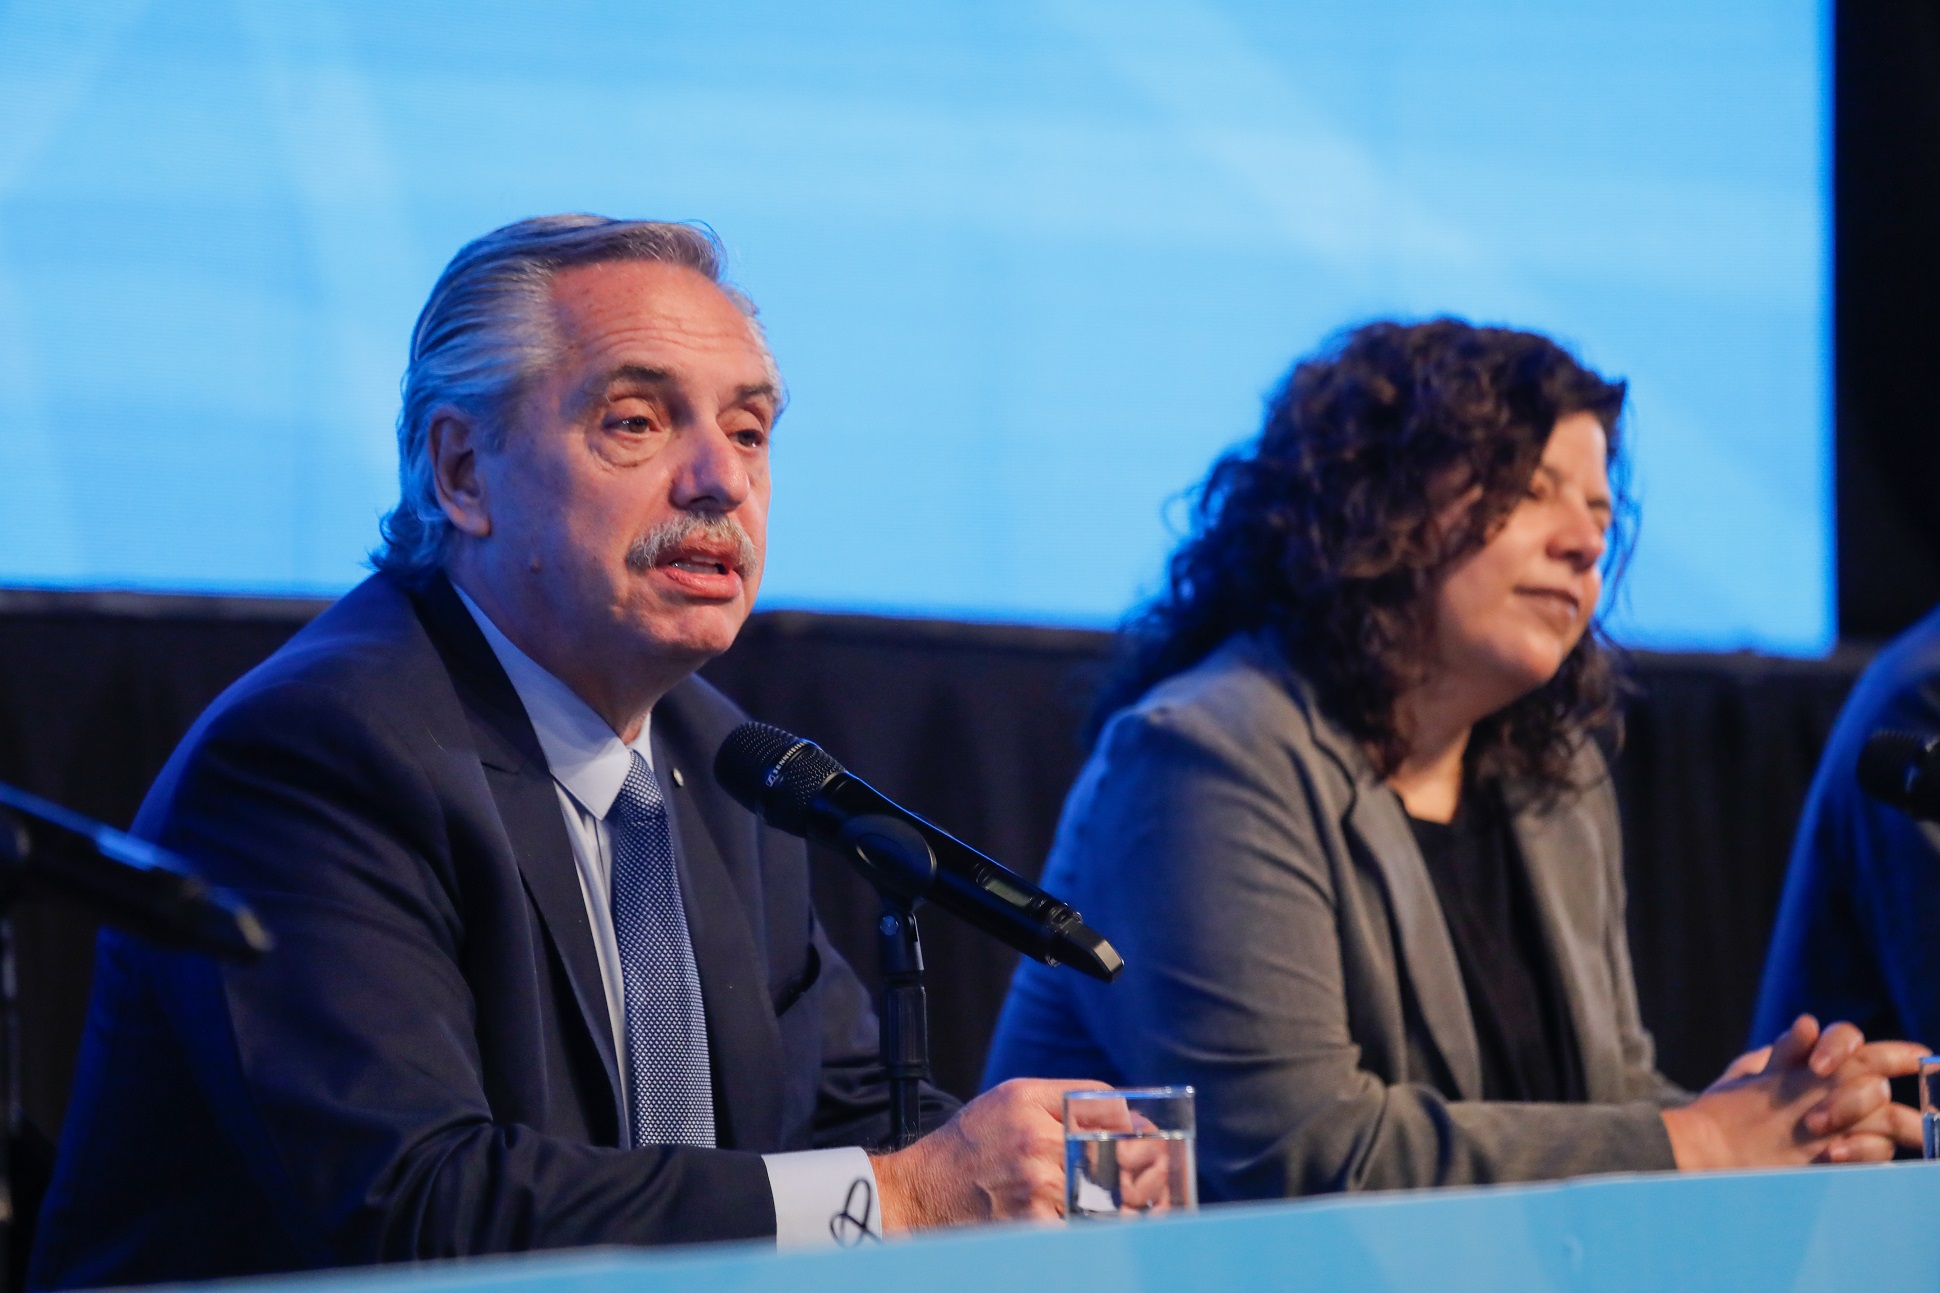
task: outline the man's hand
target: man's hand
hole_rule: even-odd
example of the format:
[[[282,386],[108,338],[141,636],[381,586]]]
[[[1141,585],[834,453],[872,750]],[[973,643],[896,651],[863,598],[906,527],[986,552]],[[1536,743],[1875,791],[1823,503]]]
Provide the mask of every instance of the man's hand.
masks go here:
[[[875,1157],[873,1164],[881,1196],[881,1215],[885,1233],[986,1221],[1022,1219],[1055,1220],[1062,1216],[1065,1185],[1061,1097],[1065,1091],[1110,1089],[1094,1081],[1012,1079],[975,1098],[942,1127],[903,1150]]]
[[[1857,1028],[1842,1022],[1822,1031],[1812,1016],[1802,1016],[1773,1045],[1742,1056],[1691,1105],[1663,1113],[1678,1166],[1684,1170],[1839,1162],[1878,1161],[1890,1158],[1896,1145],[1919,1144],[1919,1115],[1891,1102],[1887,1079],[1914,1071],[1926,1048],[1903,1042],[1866,1042]]]

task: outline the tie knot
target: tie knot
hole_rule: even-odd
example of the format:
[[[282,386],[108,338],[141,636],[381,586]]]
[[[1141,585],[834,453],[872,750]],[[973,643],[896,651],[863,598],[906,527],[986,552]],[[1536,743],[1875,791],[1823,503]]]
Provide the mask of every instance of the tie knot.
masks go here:
[[[635,750],[631,755],[631,765],[611,811],[623,820],[638,820],[664,811],[664,803],[657,781],[645,759]]]

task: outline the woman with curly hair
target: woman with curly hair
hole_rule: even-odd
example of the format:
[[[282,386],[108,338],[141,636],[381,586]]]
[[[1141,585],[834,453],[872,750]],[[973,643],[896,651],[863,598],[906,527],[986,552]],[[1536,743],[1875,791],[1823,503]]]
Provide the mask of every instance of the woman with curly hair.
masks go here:
[[[1024,963],[1003,1012],[986,1080],[1026,1073],[1198,1088],[1201,1186],[1209,1199],[1559,1177],[1589,1172],[1879,1159],[1918,1141],[1918,1115],[1889,1102],[1882,1077],[1912,1070],[1920,1049],[1805,1020],[1695,1097],[1660,1076],[1638,1011],[1626,940],[1617,805],[1593,732],[1613,721],[1614,676],[1594,614],[1627,519],[1617,452],[1624,386],[1600,379],[1543,336],[1446,320],[1364,325],[1295,367],[1273,400],[1260,438],[1214,465],[1160,597],[1127,625],[1121,662],[1096,711],[1092,755],[1068,800],[1044,881],[1113,938],[1128,966],[1112,987]]]

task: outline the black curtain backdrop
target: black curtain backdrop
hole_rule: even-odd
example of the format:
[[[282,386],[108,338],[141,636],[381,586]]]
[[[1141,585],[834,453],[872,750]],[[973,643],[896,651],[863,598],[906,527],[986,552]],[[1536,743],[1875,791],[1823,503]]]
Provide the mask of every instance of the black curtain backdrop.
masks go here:
[[[1834,6],[1834,311],[1838,620],[1841,639],[1880,641],[1907,627],[1940,599],[1940,413],[1930,384],[1940,346],[1940,177],[1940,5],[1930,0],[1842,0]]]
[[[1628,846],[1632,939],[1645,1017],[1658,1035],[1665,1070],[1687,1084],[1702,1085],[1742,1048],[1790,838],[1820,746],[1861,661],[1849,655],[1814,663],[1757,657],[1637,655],[1632,662],[1639,693],[1629,708],[1629,741],[1617,765]],[[1075,735],[1110,638],[1103,633],[780,612],[755,616],[734,649],[705,672],[756,716],[813,738],[878,788],[1020,871],[1038,873],[1066,790],[1083,757]],[[223,687],[277,647],[319,608],[314,602],[0,594],[0,777],[124,827],[174,744]],[[35,901],[18,911],[26,1111],[40,1128],[57,1128],[77,1053],[91,961],[92,924],[64,905]],[[1014,956],[939,912],[925,920],[936,1070],[944,1085],[972,1094]],[[868,979],[873,977],[875,898],[838,858],[816,857],[817,901],[837,943]]]

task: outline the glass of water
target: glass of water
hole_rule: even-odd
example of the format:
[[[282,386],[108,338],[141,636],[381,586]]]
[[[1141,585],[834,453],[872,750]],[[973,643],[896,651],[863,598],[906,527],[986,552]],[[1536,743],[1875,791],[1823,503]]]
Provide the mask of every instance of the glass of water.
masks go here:
[[[1920,1060],[1917,1073],[1920,1109],[1922,1113],[1924,1157],[1929,1160],[1940,1159],[1940,1056],[1932,1056]]]
[[[1070,1220],[1135,1217],[1193,1211],[1197,1208],[1194,1101],[1192,1086],[1065,1092],[1063,1109],[1066,1144],[1066,1216]]]

